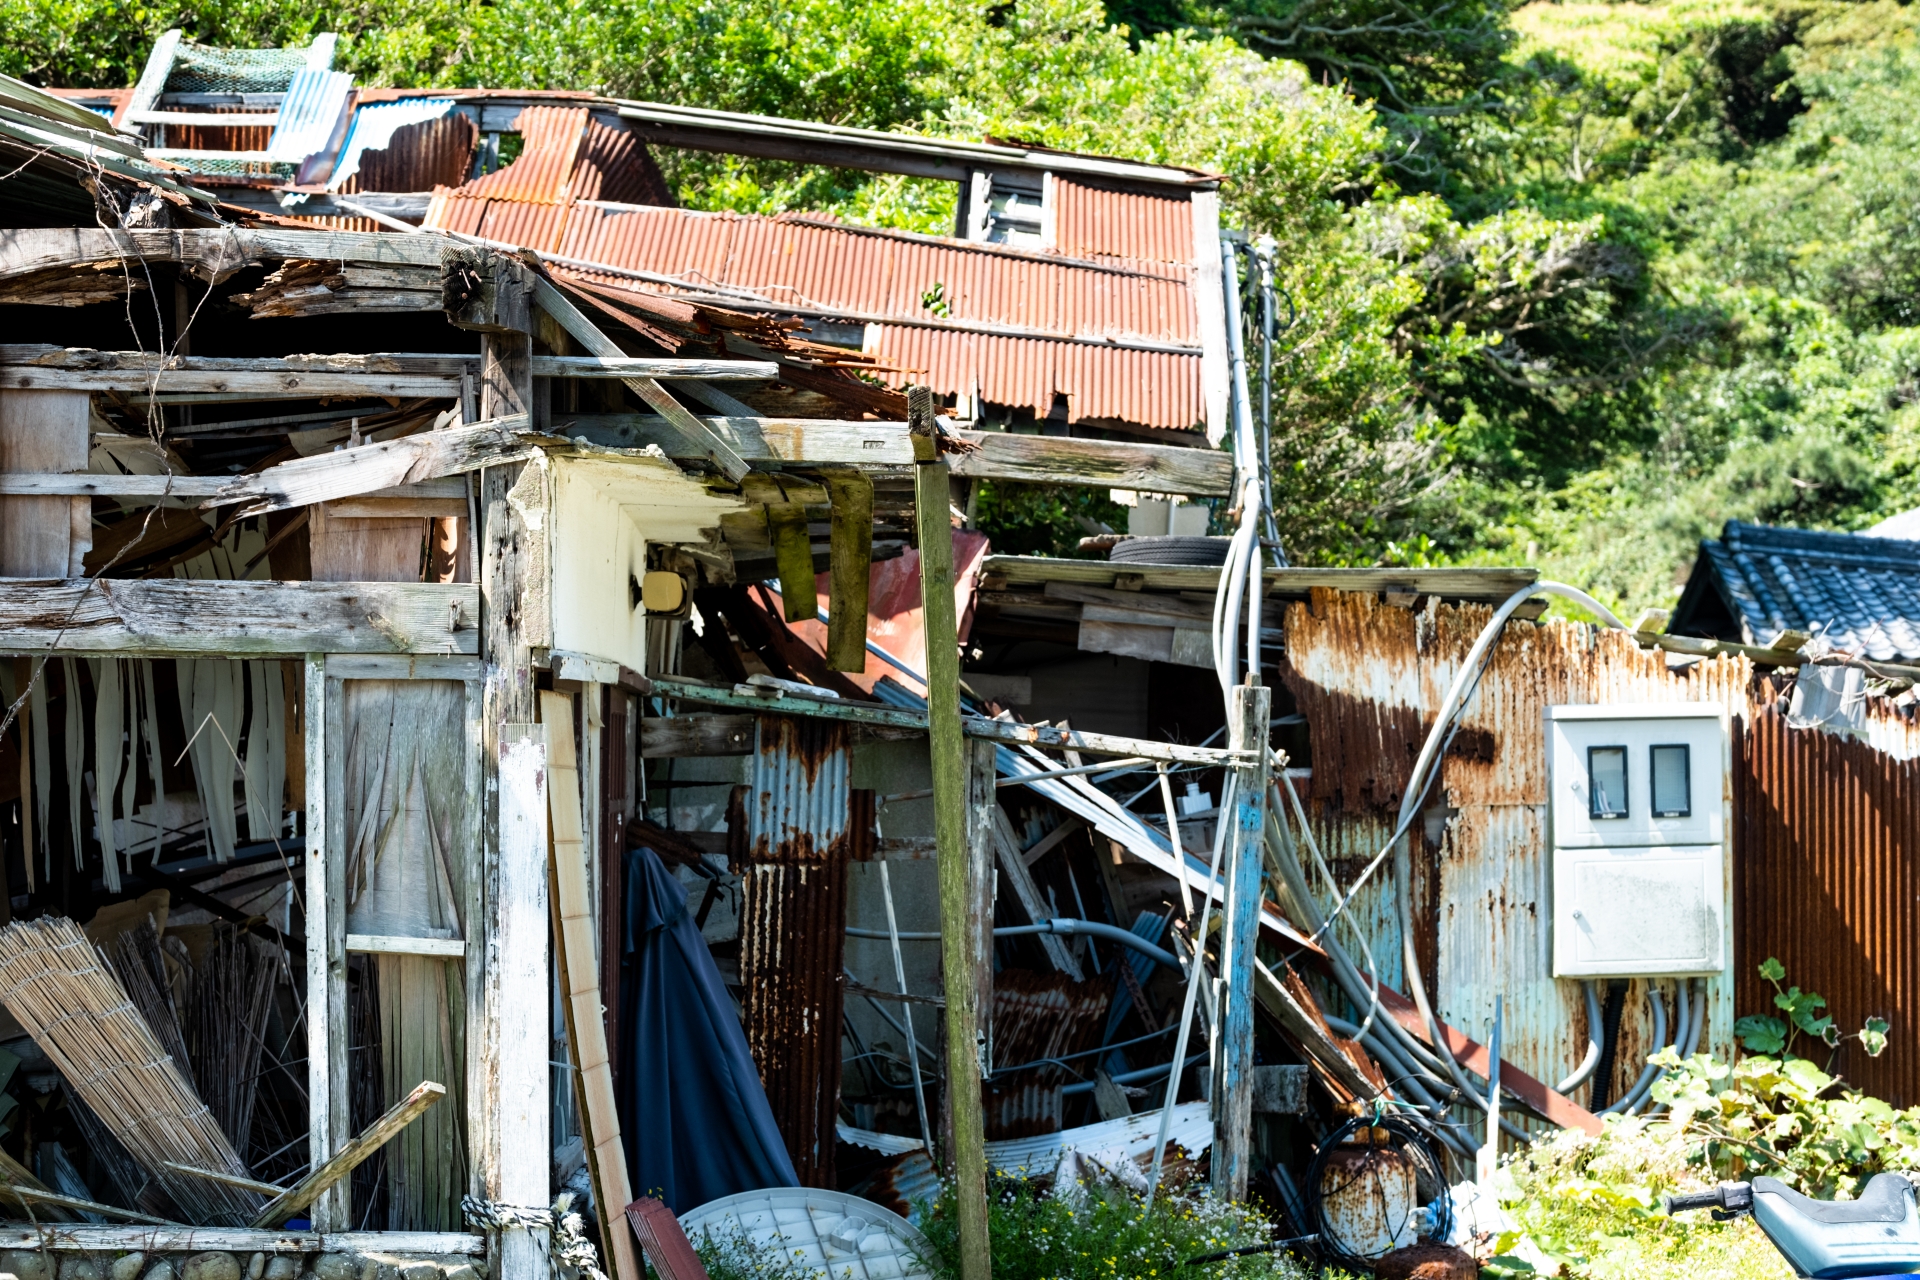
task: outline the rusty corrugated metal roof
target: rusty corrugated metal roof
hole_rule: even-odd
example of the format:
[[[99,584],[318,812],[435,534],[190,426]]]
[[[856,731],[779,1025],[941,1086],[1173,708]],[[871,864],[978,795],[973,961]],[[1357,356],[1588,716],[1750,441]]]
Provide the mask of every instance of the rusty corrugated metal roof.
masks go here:
[[[514,124],[523,139],[522,151],[514,160],[494,172],[474,179],[457,190],[459,198],[560,205],[569,199],[570,186],[590,112],[586,107],[532,106],[521,111]]]
[[[388,147],[361,152],[358,171],[339,188],[344,192],[430,192],[441,186],[455,186],[466,180],[479,131],[470,116],[452,111],[441,117],[404,126],[394,131]]]
[[[1195,235],[1191,200],[1164,194],[1113,190],[1056,175],[1053,190],[1057,249],[1068,256],[1106,257],[1190,264],[1194,257]]]
[[[882,375],[898,387],[912,380],[932,386],[937,394],[969,394],[976,379],[983,399],[989,403],[1026,406],[1042,417],[1050,411],[1056,394],[1067,398],[1069,422],[1113,420],[1169,428],[1195,427],[1205,419],[1199,370],[1200,356],[1110,348],[917,327],[877,324],[867,350],[886,368],[899,371]]]

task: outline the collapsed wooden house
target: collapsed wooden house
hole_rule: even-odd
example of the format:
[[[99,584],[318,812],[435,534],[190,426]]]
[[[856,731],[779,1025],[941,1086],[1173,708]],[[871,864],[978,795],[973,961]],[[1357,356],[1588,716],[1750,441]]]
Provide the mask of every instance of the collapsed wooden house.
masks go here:
[[[553,93],[357,91],[313,50],[207,50],[162,40],[140,85],[56,97],[0,82],[0,978],[21,1082],[0,1249],[260,1256],[260,1277],[359,1275],[366,1259],[457,1276],[578,1267],[560,1190],[584,1193],[610,1271],[638,1280],[622,1212],[634,1131],[700,1123],[634,1092],[633,1048],[657,1042],[622,1000],[631,850],[670,864],[730,996],[794,1178],[906,1209],[937,1188],[930,1144],[976,1185],[986,1168],[1050,1172],[1066,1148],[1147,1160],[1167,1138],[1206,1162],[1214,1187],[1267,1193],[1304,1224],[1297,1194],[1276,1174],[1377,1100],[1420,1117],[1451,1158],[1470,1156],[1490,1052],[1469,1034],[1505,994],[1509,1133],[1596,1124],[1598,1019],[1583,976],[1627,989],[1617,959],[1570,964],[1552,950],[1557,858],[1545,716],[1631,702],[1644,719],[1705,734],[1683,761],[1760,798],[1755,744],[1786,652],[1520,622],[1472,660],[1472,636],[1536,586],[1531,570],[1344,570],[1000,556],[960,517],[979,481],[1086,485],[1135,496],[1131,535],[1202,534],[1248,517],[1249,397],[1236,375],[1240,248],[1222,241],[1212,178],[1158,166]],[[653,148],[692,148],[891,172],[956,184],[950,237],[675,209]],[[1619,1036],[1624,1085],[1663,1038],[1728,1050],[1736,990],[1731,900],[1785,910],[1741,866],[1701,853],[1682,867],[1703,955],[1639,957]],[[1421,741],[1459,719],[1431,764],[1429,807],[1401,817],[1412,885],[1403,911],[1384,873]],[[1688,827],[1695,852],[1758,838],[1727,796],[1657,820]],[[1898,716],[1874,720],[1900,787],[1912,753]],[[1448,713],[1447,683],[1483,660],[1480,701]],[[1223,662],[1219,615],[1248,614],[1247,653]],[[100,1034],[82,1043],[38,1015],[62,1000]],[[1434,977],[1436,1016],[1418,1008],[1418,971]]]

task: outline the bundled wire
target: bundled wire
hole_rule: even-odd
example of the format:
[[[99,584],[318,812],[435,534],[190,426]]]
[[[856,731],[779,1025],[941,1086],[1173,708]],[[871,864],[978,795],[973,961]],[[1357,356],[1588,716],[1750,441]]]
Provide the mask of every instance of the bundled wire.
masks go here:
[[[1374,1184],[1361,1191],[1383,1213],[1390,1201],[1381,1171],[1389,1158],[1405,1159],[1414,1169],[1416,1202],[1432,1206],[1436,1218],[1426,1226],[1428,1238],[1445,1239],[1451,1228],[1451,1208],[1447,1193],[1449,1184],[1444,1161],[1421,1126],[1404,1116],[1386,1111],[1378,1102],[1371,1114],[1349,1119],[1321,1143],[1309,1168],[1304,1192],[1310,1227],[1318,1237],[1320,1250],[1330,1261],[1365,1271],[1379,1258],[1354,1249],[1327,1211],[1327,1200],[1366,1178]],[[1366,1153],[1358,1168],[1334,1187],[1327,1186],[1332,1158],[1337,1151],[1357,1146]],[[1386,1222],[1389,1235],[1398,1242],[1411,1221]],[[1357,1144],[1350,1140],[1365,1130],[1364,1140]]]

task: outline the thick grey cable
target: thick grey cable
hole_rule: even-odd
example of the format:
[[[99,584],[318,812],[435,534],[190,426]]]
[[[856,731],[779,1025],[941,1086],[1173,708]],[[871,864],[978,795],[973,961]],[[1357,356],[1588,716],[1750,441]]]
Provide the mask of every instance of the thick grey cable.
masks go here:
[[[1706,1012],[1704,998],[1697,1004],[1690,1000],[1692,983],[1690,979],[1677,979],[1676,984],[1676,1028],[1672,1043],[1664,1047],[1678,1052],[1681,1045],[1689,1043],[1695,1036],[1698,1024],[1702,1023]],[[1627,1100],[1625,1115],[1637,1115],[1649,1101],[1651,1088],[1666,1076],[1668,1070],[1661,1066],[1646,1083],[1644,1090],[1637,1087]],[[1656,1102],[1648,1114],[1656,1114],[1664,1107]]]
[[[1603,1048],[1599,1034],[1603,1020],[1599,998],[1591,980],[1584,980],[1582,984],[1587,1007],[1589,1039],[1589,1048],[1581,1063],[1574,1072],[1554,1087],[1556,1092],[1566,1095],[1586,1082],[1595,1070],[1602,1055]]]
[[[1430,1041],[1451,1077],[1466,1095],[1486,1103],[1448,1048],[1426,990],[1415,940],[1412,898],[1412,861],[1407,829],[1426,791],[1426,775],[1436,761],[1440,748],[1471,689],[1477,688],[1481,665],[1514,611],[1527,599],[1542,593],[1563,597],[1600,615],[1609,625],[1624,630],[1624,625],[1603,605],[1578,589],[1555,582],[1537,582],[1513,594],[1498,608],[1467,655],[1439,710],[1409,778],[1396,825],[1399,833],[1393,844],[1397,912],[1402,933],[1403,972],[1412,998],[1428,1029]]]
[[[1358,1035],[1359,1028],[1347,1020],[1326,1014],[1327,1025],[1342,1036],[1354,1040],[1388,1068],[1391,1074],[1390,1087],[1405,1094],[1416,1105],[1416,1109],[1425,1111],[1436,1136],[1459,1156],[1471,1157],[1471,1145],[1456,1133],[1462,1126],[1447,1118],[1446,1108],[1425,1088],[1425,1082],[1432,1080],[1431,1074],[1409,1063],[1396,1046],[1374,1034]]]

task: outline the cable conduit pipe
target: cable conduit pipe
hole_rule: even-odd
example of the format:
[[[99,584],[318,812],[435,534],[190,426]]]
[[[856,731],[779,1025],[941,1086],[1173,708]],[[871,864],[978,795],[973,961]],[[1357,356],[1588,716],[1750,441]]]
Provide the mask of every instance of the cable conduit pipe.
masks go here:
[[[1624,624],[1605,607],[1586,593],[1564,584],[1543,580],[1514,593],[1496,611],[1465,658],[1436,716],[1411,775],[1403,798],[1397,826],[1400,832],[1393,844],[1394,869],[1397,882],[1395,896],[1402,936],[1403,971],[1410,994],[1428,1030],[1433,1047],[1462,1091],[1490,1107],[1491,1100],[1480,1095],[1448,1049],[1427,993],[1415,942],[1412,896],[1412,861],[1407,829],[1425,796],[1427,776],[1470,690],[1477,687],[1482,663],[1514,611],[1526,600],[1541,593],[1558,596],[1597,613],[1612,627],[1624,629]]]
[[[1688,1041],[1695,1018],[1695,1012],[1690,996],[1691,980],[1677,979],[1676,984],[1676,1009],[1675,1032],[1673,1039],[1664,1049],[1675,1050]],[[1643,1074],[1643,1081],[1626,1097],[1624,1115],[1636,1115],[1649,1100],[1651,1087],[1667,1074],[1666,1068],[1649,1063],[1648,1070],[1650,1075]]]
[[[1602,1045],[1600,1033],[1602,1028],[1602,1009],[1592,980],[1583,980],[1582,985],[1585,995],[1589,1044],[1586,1055],[1576,1070],[1554,1087],[1556,1092],[1566,1095],[1586,1082],[1596,1069],[1602,1054]]]

